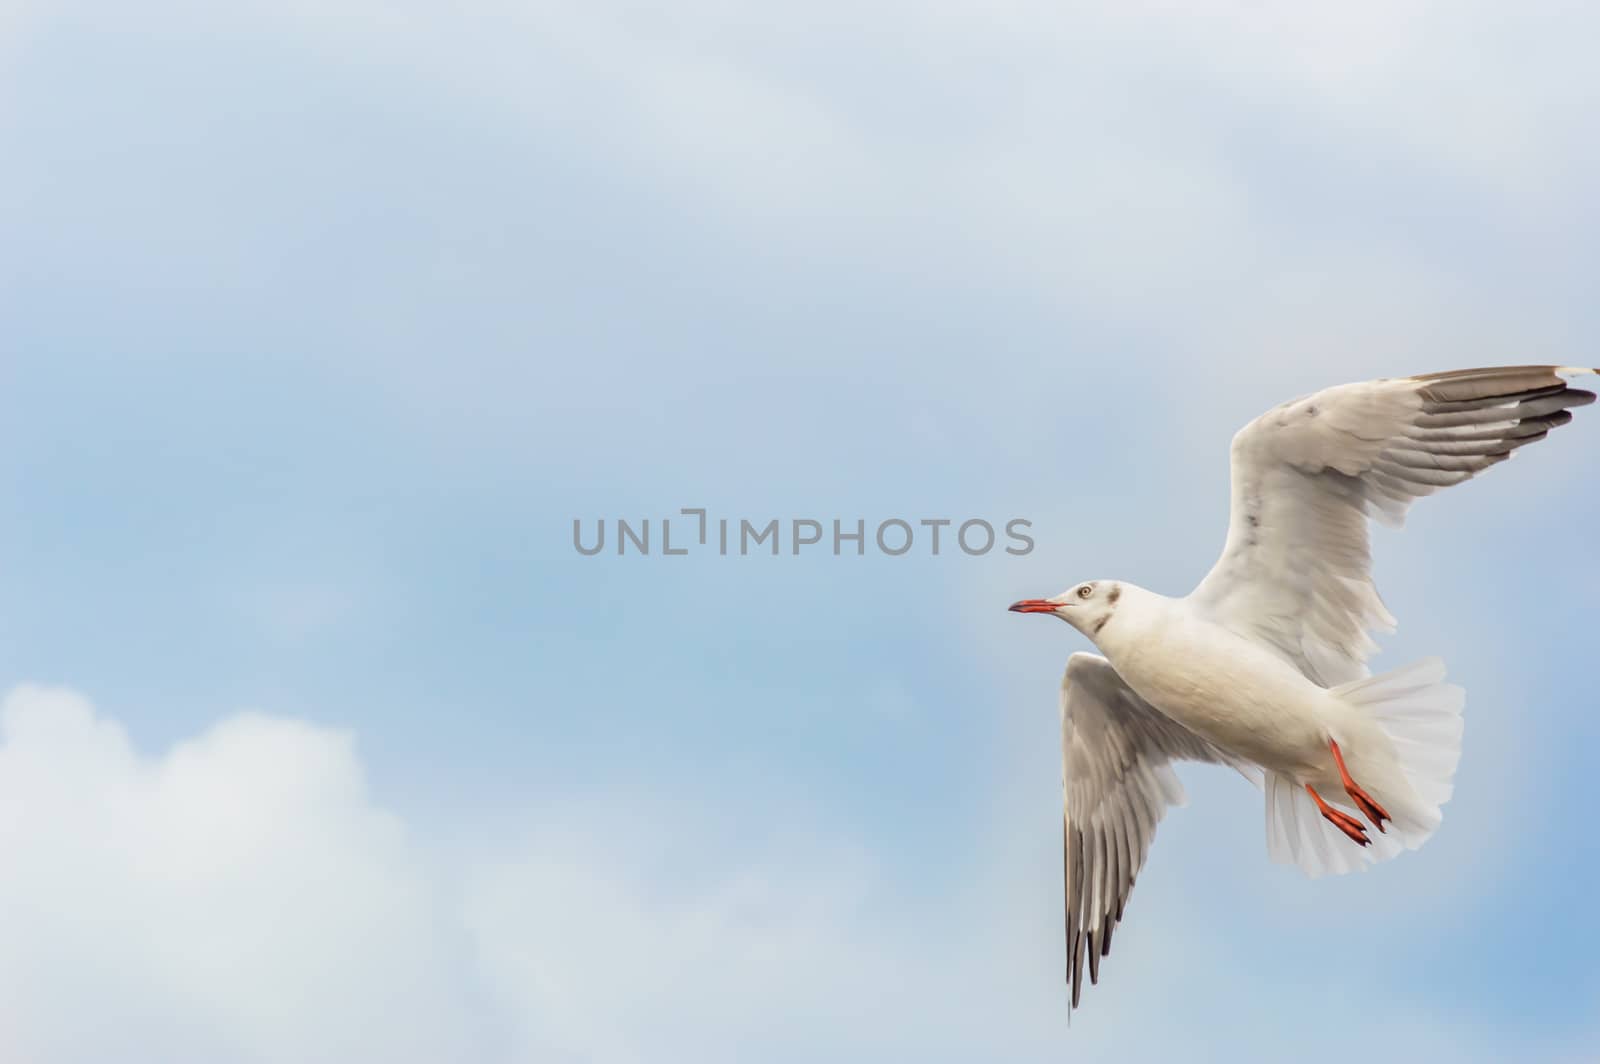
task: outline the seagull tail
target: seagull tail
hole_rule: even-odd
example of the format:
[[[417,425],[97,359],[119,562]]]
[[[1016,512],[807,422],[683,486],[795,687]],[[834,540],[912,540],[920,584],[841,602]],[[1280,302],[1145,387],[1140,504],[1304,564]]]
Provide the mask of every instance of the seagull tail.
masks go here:
[[[1401,771],[1412,793],[1412,800],[1395,810],[1395,827],[1406,848],[1416,849],[1432,834],[1442,818],[1440,808],[1453,793],[1453,779],[1460,757],[1465,693],[1462,688],[1445,682],[1445,665],[1437,656],[1418,661],[1381,675],[1335,687],[1330,692],[1368,710],[1391,743]]]
[[[1443,818],[1440,808],[1450,797],[1460,752],[1465,691],[1445,682],[1445,667],[1439,658],[1428,658],[1386,673],[1331,688],[1329,692],[1366,712],[1388,738],[1406,786],[1379,790],[1379,799],[1393,817],[1386,833],[1368,832],[1373,844],[1358,848],[1326,822],[1312,798],[1298,782],[1278,773],[1268,773],[1266,790],[1268,850],[1274,860],[1297,865],[1310,877],[1351,872],[1421,846],[1434,832]],[[1328,795],[1337,804],[1345,796]]]

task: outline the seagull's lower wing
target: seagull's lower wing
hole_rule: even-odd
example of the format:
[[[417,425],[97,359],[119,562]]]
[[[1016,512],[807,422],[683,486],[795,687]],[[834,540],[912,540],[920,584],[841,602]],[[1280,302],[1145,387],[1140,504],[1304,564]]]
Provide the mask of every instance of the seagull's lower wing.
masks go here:
[[[1251,769],[1160,713],[1136,695],[1103,657],[1078,652],[1069,658],[1060,697],[1064,796],[1064,868],[1067,974],[1071,1007],[1079,1005],[1085,959],[1091,982],[1097,982],[1100,958],[1109,952],[1110,942],[1160,819],[1169,805],[1181,804],[1185,795],[1170,762],[1188,760],[1234,765],[1249,775]]]
[[[1371,577],[1368,516],[1398,527],[1414,499],[1467,480],[1572,419],[1568,409],[1594,401],[1594,393],[1570,387],[1562,377],[1600,371],[1568,367],[1524,366],[1466,370],[1337,386],[1281,405],[1251,422],[1233,439],[1231,524],[1221,558],[1189,598],[1213,620],[1278,652],[1314,681],[1327,687],[1366,676],[1365,661],[1375,647],[1368,632],[1392,630],[1394,622],[1377,593]]]

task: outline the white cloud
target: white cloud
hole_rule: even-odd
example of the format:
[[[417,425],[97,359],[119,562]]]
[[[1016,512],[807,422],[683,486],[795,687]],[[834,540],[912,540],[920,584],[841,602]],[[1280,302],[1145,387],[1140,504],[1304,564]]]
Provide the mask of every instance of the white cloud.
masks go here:
[[[1113,961],[1119,991],[1097,990],[1078,1030],[1066,1033],[1054,937],[1041,941],[1038,928],[1055,912],[1054,847],[1031,831],[1001,830],[990,852],[957,854],[929,874],[949,889],[911,901],[847,835],[807,834],[790,823],[757,844],[708,840],[707,817],[657,801],[576,803],[499,820],[522,825],[452,846],[416,838],[368,795],[349,734],[256,714],[236,715],[156,758],[136,752],[124,731],[71,691],[21,686],[0,704],[0,912],[0,1059],[21,1064],[114,1060],[135,1044],[145,1059],[192,1062],[687,1061],[858,1059],[1056,1059],[1061,1049],[1156,1060],[1186,1047],[1195,1029],[1258,1052],[1338,1060],[1343,1044],[1308,1051],[1300,1042],[1326,1001],[1348,993],[1339,966],[1288,984],[1233,947],[1237,932],[1196,920],[1192,883],[1178,883],[1171,860],[1154,869]],[[1412,1012],[1405,1001],[1364,1000],[1362,1022],[1392,1045],[1467,1060],[1478,1043],[1456,1017]],[[1268,1013],[1239,1013],[1226,1003],[1249,999]],[[1160,1002],[1162,1023],[1150,1023],[1150,1002]]]
[[[617,191],[783,261],[820,263],[841,276],[894,282],[914,302],[980,288],[1013,292],[1071,347],[1085,325],[1156,342],[1151,372],[1190,392],[1252,370],[1291,376],[1299,365],[1327,367],[1313,382],[1503,360],[1507,351],[1538,351],[1538,360],[1579,361],[1585,336],[1560,285],[1507,284],[1500,263],[1570,274],[1572,226],[1593,224],[1588,192],[1600,175],[1594,139],[1582,136],[1588,67],[1575,50],[1593,36],[1593,15],[1509,16],[1497,5],[1414,2],[1382,10],[1251,4],[827,3],[753,15],[741,6],[709,0],[665,9],[626,3],[475,4],[469,16],[435,18],[422,9],[347,3],[336,20],[319,4],[254,14],[296,47],[352,56],[500,129],[616,175]],[[467,390],[492,409],[496,398],[453,367],[443,374],[415,366],[418,391]],[[1042,392],[1080,375],[1082,358],[1027,367]],[[1004,375],[984,375],[969,390],[997,390],[1015,392]],[[1528,63],[1530,37],[1548,59]]]
[[[798,239],[937,224],[994,252],[1011,244],[1034,270],[1070,260],[1082,269],[1071,278],[1111,295],[1155,269],[1181,286],[1206,281],[1202,265],[1258,266],[1297,249],[1324,214],[1314,203],[1292,203],[1294,242],[1270,215],[1274,173],[1268,150],[1361,183],[1376,176],[1432,182],[1440,191],[1473,194],[1525,223],[1560,227],[1600,159],[1581,131],[1584,68],[1576,51],[1593,16],[1569,12],[1567,21],[1508,15],[1497,5],[1414,2],[1394,8],[1329,10],[1243,3],[994,4],[963,1],[936,5],[824,3],[753,16],[740,6],[711,1],[653,9],[629,3],[477,4],[469,17],[440,18],[387,5],[345,4],[335,21],[325,5],[271,10],[299,40],[356,35],[363,51],[543,132],[586,129],[599,150],[619,153],[673,191],[699,187],[710,204],[759,229],[763,217]],[[1410,235],[1375,203],[1371,236],[1397,252]],[[1538,36],[1554,60],[1528,65],[1524,35]]]
[[[1297,388],[1353,377],[1516,358],[1579,362],[1588,336],[1570,281],[1585,274],[1573,228],[1592,228],[1600,155],[1585,128],[1594,15],[1416,1],[1382,9],[1228,2],[1119,4],[831,2],[766,11],[712,0],[676,5],[480,2],[453,9],[351,0],[339,3],[242,4],[205,16],[174,7],[137,10],[138,36],[184,55],[198,18],[213,18],[221,49],[237,39],[293,57],[332,82],[354,76],[365,99],[423,112],[416,136],[442,121],[477,133],[485,168],[508,165],[514,182],[560,158],[608,178],[554,214],[603,221],[619,202],[704,229],[708,244],[749,248],[752,271],[774,285],[809,282],[773,266],[803,263],[847,287],[942,310],[932,320],[965,324],[964,306],[981,315],[1039,314],[1027,331],[1062,336],[1063,358],[1021,364],[1040,395],[1076,383],[1088,372],[1085,344],[1151,342],[1149,376],[1185,395],[1261,371]],[[672,379],[647,365],[618,376],[595,351],[560,366],[569,388],[543,387],[544,364],[526,354],[569,341],[510,315],[447,361],[406,306],[471,306],[487,292],[509,306],[527,300],[526,282],[562,260],[524,257],[523,242],[478,246],[456,248],[469,274],[375,275],[373,291],[352,278],[356,342],[339,357],[369,363],[382,388],[421,410],[470,409],[449,432],[523,423],[529,402],[562,395],[536,426],[564,425],[571,397]],[[808,345],[807,359],[918,363],[950,357],[908,332]],[[484,225],[474,206],[428,192],[459,186],[423,161],[396,202],[467,234]],[[228,189],[218,209],[239,247],[274,247],[256,200],[279,193]],[[688,347],[740,370],[770,340],[727,330],[723,345],[700,338]],[[130,226],[139,261],[171,237],[128,208],[95,229],[97,240]],[[964,375],[956,402],[1016,401],[1007,375]],[[176,115],[155,111],[144,144],[194,135]],[[642,231],[639,259],[651,265],[689,251]],[[550,211],[535,199],[506,206],[525,225],[543,225]],[[57,8],[25,4],[27,28],[48,31]],[[293,207],[290,225],[321,226],[319,202]],[[413,160],[375,154],[372,178]],[[707,391],[734,374],[705,373]],[[1036,427],[1013,428],[1024,449]]]
[[[70,690],[23,686],[0,703],[0,912],[0,1060],[33,1064],[110,1060],[127,1044],[163,1061],[333,1062],[563,1059],[609,1061],[672,1059],[739,1059],[738,1047],[785,1030],[802,1039],[806,1017],[860,1014],[876,989],[894,982],[877,938],[860,923],[872,862],[848,846],[790,839],[768,858],[691,867],[682,890],[662,889],[663,870],[695,847],[687,823],[665,823],[659,802],[628,810],[543,810],[507,839],[482,839],[456,861],[416,838],[368,795],[349,734],[251,712],[235,715],[158,757],[140,754],[120,727]]]
[[[126,1044],[147,1046],[147,1059],[304,1061],[461,1059],[466,1049],[455,943],[423,863],[401,823],[369,802],[349,736],[296,722],[250,714],[235,716],[157,759],[138,755],[119,726],[97,716],[84,698],[66,690],[22,686],[0,708],[0,846],[7,868],[0,885],[0,1057],[9,1061],[90,1061],[110,1059]]]

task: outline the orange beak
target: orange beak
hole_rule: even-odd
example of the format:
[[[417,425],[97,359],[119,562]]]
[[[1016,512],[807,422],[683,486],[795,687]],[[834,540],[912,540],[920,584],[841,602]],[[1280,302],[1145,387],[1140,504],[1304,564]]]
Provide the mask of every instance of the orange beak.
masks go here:
[[[1009,607],[1009,611],[1021,613],[1053,613],[1057,608],[1057,604],[1041,599],[1024,599],[1014,603]]]

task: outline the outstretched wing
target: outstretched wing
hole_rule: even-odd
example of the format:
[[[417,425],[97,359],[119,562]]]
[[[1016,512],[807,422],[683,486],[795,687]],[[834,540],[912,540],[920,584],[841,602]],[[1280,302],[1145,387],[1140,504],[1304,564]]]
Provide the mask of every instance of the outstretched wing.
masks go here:
[[[1169,763],[1178,759],[1232,764],[1249,774],[1248,768],[1165,716],[1135,694],[1102,656],[1077,652],[1068,659],[1060,697],[1064,796],[1064,868],[1067,974],[1072,1008],[1079,1004],[1085,958],[1091,982],[1097,982],[1100,958],[1106,955],[1158,823],[1169,805],[1182,804],[1185,794]]]
[[[1562,375],[1591,374],[1600,370],[1542,366],[1474,369],[1332,387],[1270,410],[1236,434],[1231,449],[1232,501],[1229,533],[1221,558],[1189,598],[1214,621],[1274,649],[1316,683],[1331,686],[1367,676],[1366,660],[1375,647],[1369,631],[1392,631],[1394,622],[1371,581],[1368,515],[1397,528],[1414,499],[1468,479],[1572,419],[1568,409],[1594,401],[1595,394],[1568,386]]]

